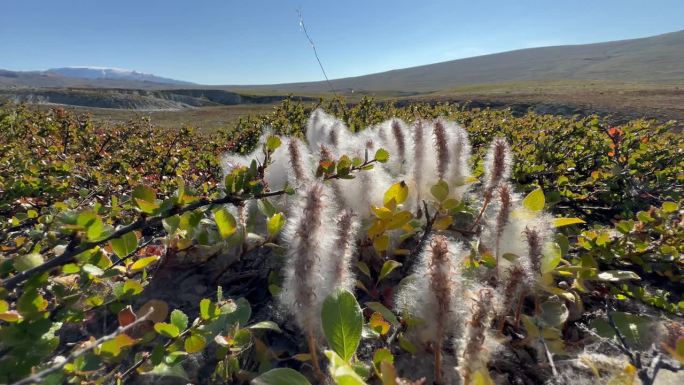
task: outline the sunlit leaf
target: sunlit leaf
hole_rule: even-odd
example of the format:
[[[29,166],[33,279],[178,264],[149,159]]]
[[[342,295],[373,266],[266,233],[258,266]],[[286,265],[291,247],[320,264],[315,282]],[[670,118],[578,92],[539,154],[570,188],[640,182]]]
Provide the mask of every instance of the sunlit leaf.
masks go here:
[[[236,232],[237,228],[237,224],[235,219],[233,215],[224,208],[221,208],[213,212],[215,219],[220,234],[222,238],[227,238]]]
[[[449,189],[448,185],[444,180],[440,180],[439,182],[431,187],[431,194],[436,198],[438,202],[442,202],[446,200],[449,193]]]
[[[159,322],[154,325],[154,330],[161,335],[170,338],[174,338],[178,336],[180,332],[179,330],[175,325],[163,322]]]
[[[201,335],[197,334],[193,334],[185,339],[184,346],[186,352],[191,354],[196,353],[203,350],[206,345],[206,339]]]
[[[402,182],[396,183],[393,185],[385,192],[383,202],[386,207],[392,199],[396,205],[402,204],[408,196],[408,188],[405,182],[401,181]]]
[[[150,256],[148,257],[144,257],[137,260],[133,263],[130,265],[129,269],[132,271],[136,271],[141,270],[145,268],[149,265],[155,262],[161,258],[158,256]]]
[[[346,290],[342,289],[338,289],[329,295],[324,301],[321,312],[322,327],[329,346],[346,361],[349,361],[355,353],[360,341],[363,324],[363,317],[361,313],[361,309],[353,294]]]
[[[379,282],[385,278],[393,271],[397,268],[401,266],[402,266],[402,264],[396,261],[392,260],[388,260],[384,262],[382,267],[378,278],[378,282]]]
[[[253,379],[251,382],[252,385],[311,385],[309,381],[300,373],[290,368],[276,368],[266,372]]]
[[[545,274],[553,271],[560,262],[562,258],[561,249],[557,243],[553,242],[548,242],[545,246],[543,250],[541,261],[541,273]]]
[[[112,239],[110,242],[111,247],[114,252],[119,258],[123,258],[134,252],[138,246],[138,240],[137,236],[135,232],[130,232],[125,234],[121,238]]]
[[[188,316],[182,311],[178,309],[174,309],[171,313],[170,318],[171,323],[176,326],[179,330],[184,330],[187,328],[188,324]]]
[[[286,220],[283,213],[277,213],[270,217],[267,223],[267,230],[269,235],[272,236],[278,234],[285,224]]]
[[[571,225],[578,224],[582,224],[586,222],[581,219],[577,218],[554,218],[552,226],[556,228]]]
[[[377,150],[375,154],[375,158],[378,162],[382,163],[386,163],[389,159],[389,154],[385,149],[381,148]]]
[[[523,206],[529,210],[534,212],[543,210],[545,203],[545,197],[543,192],[541,188],[537,188],[528,194],[523,200]]]
[[[354,370],[348,363],[348,362],[341,357],[334,351],[327,350],[324,352],[330,363],[328,367],[331,376],[337,384],[344,385],[366,385],[365,381]]]

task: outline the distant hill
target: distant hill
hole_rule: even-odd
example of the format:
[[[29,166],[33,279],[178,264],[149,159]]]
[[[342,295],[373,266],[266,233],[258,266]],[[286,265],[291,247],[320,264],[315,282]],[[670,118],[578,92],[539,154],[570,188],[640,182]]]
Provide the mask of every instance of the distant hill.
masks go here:
[[[166,84],[189,85],[194,83],[156,76],[152,74],[148,74],[126,69],[99,67],[66,67],[50,69],[44,72],[75,78],[94,79],[106,79],[129,80]]]
[[[111,68],[87,67],[65,67],[39,71],[16,71],[0,70],[0,88],[61,88],[78,87],[103,88],[150,89],[158,89],[197,86],[193,83],[146,74],[131,70]]]
[[[380,97],[419,97],[432,98],[458,95],[463,100],[483,99],[491,98],[492,91],[482,94],[484,89],[502,85],[508,94],[522,87],[544,89],[546,94],[554,93],[560,101],[562,95],[593,95],[602,91],[579,90],[581,84],[606,83],[606,90],[621,88],[620,84],[630,84],[622,92],[632,92],[633,96],[629,101],[647,99],[668,98],[668,105],[677,110],[684,83],[684,30],[646,38],[591,44],[533,48],[481,56],[330,81],[338,93],[359,95],[374,94]],[[328,84],[322,81],[318,82],[245,86],[200,85],[129,70],[93,67],[69,67],[38,71],[14,71],[0,70],[0,102],[5,99],[23,102],[123,109],[152,110],[166,110],[241,104],[267,103],[281,100],[287,94],[314,97],[331,92]],[[544,88],[545,84],[562,84],[561,89]],[[571,90],[560,91],[567,88],[564,82],[576,83]],[[660,90],[668,95],[652,96]],[[636,90],[643,90],[645,95],[637,94]]]
[[[684,83],[684,30],[651,37],[594,44],[570,45],[524,49],[396,70],[356,77],[337,79],[330,81],[339,92],[362,91],[426,92],[471,85],[546,80],[593,80],[652,83]],[[329,91],[328,85],[322,82],[280,84],[255,87],[300,93]],[[252,86],[232,88],[256,88]]]

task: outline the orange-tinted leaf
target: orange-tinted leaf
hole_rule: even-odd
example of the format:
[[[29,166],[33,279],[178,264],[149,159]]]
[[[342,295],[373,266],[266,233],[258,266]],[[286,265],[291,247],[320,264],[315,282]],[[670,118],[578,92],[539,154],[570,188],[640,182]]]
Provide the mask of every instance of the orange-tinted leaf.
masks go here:
[[[134,322],[137,318],[130,305],[129,305],[118,313],[117,316],[119,324],[122,327],[126,326]]]

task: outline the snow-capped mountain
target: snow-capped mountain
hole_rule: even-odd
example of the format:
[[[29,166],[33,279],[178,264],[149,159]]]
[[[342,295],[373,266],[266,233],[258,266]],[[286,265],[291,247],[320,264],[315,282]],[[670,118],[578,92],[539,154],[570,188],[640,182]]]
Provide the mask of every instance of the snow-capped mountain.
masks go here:
[[[61,75],[67,77],[87,79],[105,79],[128,80],[142,81],[165,84],[183,84],[188,85],[193,83],[167,78],[156,76],[152,74],[148,74],[126,69],[102,67],[85,67],[67,67],[50,69],[44,72]]]

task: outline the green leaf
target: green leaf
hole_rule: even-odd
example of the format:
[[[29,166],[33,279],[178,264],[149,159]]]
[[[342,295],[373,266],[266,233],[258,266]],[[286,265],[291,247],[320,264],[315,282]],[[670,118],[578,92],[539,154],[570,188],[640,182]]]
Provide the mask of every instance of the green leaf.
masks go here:
[[[201,319],[206,320],[210,320],[219,317],[221,313],[220,310],[210,299],[205,298],[200,301],[200,315]]]
[[[137,236],[135,232],[130,232],[125,234],[119,238],[113,239],[110,242],[112,249],[116,255],[120,258],[124,258],[135,251],[138,246],[138,241]]]
[[[83,271],[93,276],[102,276],[105,272],[100,268],[94,265],[90,264],[87,263],[82,266],[82,271]]]
[[[361,261],[357,261],[356,263],[356,267],[365,275],[369,278],[371,278],[371,275],[370,270],[368,266],[365,262]]]
[[[442,202],[442,207],[446,210],[451,210],[459,206],[460,202],[458,200],[451,198]]]
[[[156,191],[151,188],[147,187],[143,185],[140,185],[135,188],[133,192],[132,197],[139,200],[150,202],[154,202],[156,199]]]
[[[368,302],[364,304],[369,308],[376,312],[380,313],[383,317],[393,325],[396,327],[402,326],[401,325],[396,316],[389,309],[379,302]]]
[[[378,278],[378,282],[379,282],[388,276],[392,271],[401,266],[402,266],[402,264],[396,261],[392,260],[388,260],[386,261],[385,261],[382,267]]]
[[[386,163],[389,159],[389,154],[385,149],[381,148],[377,150],[375,154],[375,158],[378,162],[382,163]]]
[[[545,274],[553,271],[560,262],[562,257],[561,248],[556,242],[550,242],[545,245],[542,255],[541,262],[541,274]]]
[[[81,270],[80,266],[74,263],[70,263],[65,265],[62,267],[62,272],[65,274],[73,274],[77,273]]]
[[[196,353],[203,350],[206,345],[206,339],[201,335],[197,334],[193,334],[186,338],[184,343],[185,351],[191,354]]]
[[[143,291],[143,287],[141,283],[139,281],[135,280],[127,280],[123,285],[122,290],[122,294],[125,295],[136,295],[142,292]]]
[[[631,232],[634,227],[635,222],[631,220],[625,220],[618,222],[617,227],[616,225],[617,230],[621,232],[623,234],[627,234]]]
[[[276,368],[268,371],[255,378],[251,381],[251,385],[311,385],[309,381],[300,373],[290,368]]]
[[[27,254],[14,259],[13,265],[15,269],[19,272],[29,270],[38,266],[42,264],[44,260],[41,254],[37,253],[33,253]]]
[[[121,353],[121,349],[131,346],[135,344],[135,340],[126,334],[122,333],[113,338],[106,341],[100,346],[100,352],[111,356],[116,357]]]
[[[402,349],[411,354],[415,354],[418,352],[418,348],[410,341],[402,335],[401,334],[398,338],[399,344]]]
[[[281,146],[281,140],[278,136],[272,135],[267,138],[266,144],[266,148],[271,152],[275,151],[275,150]]]
[[[162,347],[162,358],[165,364],[171,366],[175,366],[179,364],[188,357],[188,353],[183,351],[175,351],[170,353],[163,357],[164,350],[162,345],[156,345]],[[158,361],[161,362],[161,359]]]
[[[597,276],[598,280],[606,282],[616,282],[628,280],[641,280],[640,276],[636,273],[632,271],[613,270],[601,271]]]
[[[545,203],[545,197],[543,192],[541,188],[538,188],[528,194],[523,200],[523,206],[529,210],[537,212],[543,210]]]
[[[259,330],[263,329],[277,331],[275,332],[281,333],[282,331],[276,323],[272,321],[262,321],[249,326],[248,329],[255,329]]]
[[[662,207],[663,212],[668,213],[674,212],[678,210],[678,205],[676,202],[666,201],[667,202],[663,202]]]
[[[231,213],[224,208],[221,208],[213,212],[214,214],[215,220],[221,236],[224,239],[229,237],[236,232],[237,228],[237,224],[235,219]]]
[[[365,381],[354,370],[346,361],[332,350],[326,350],[324,353],[330,362],[328,369],[335,383],[341,385],[366,385]]]
[[[376,350],[373,356],[373,364],[377,367],[375,368],[379,368],[381,362],[385,362],[394,363],[394,357],[389,349],[385,348],[381,348],[377,350]]]
[[[159,209],[159,204],[156,199],[156,192],[152,189],[142,185],[139,185],[133,192],[132,197],[133,201],[140,210],[145,213],[149,214],[153,214],[158,207]]]
[[[285,218],[283,213],[277,213],[269,218],[267,225],[267,230],[269,235],[272,236],[278,234],[285,224],[286,222]]]
[[[43,296],[38,293],[36,288],[30,288],[25,291],[17,301],[16,306],[21,315],[29,317],[37,313],[42,312],[46,309],[49,303]]]
[[[552,226],[555,228],[571,225],[577,224],[581,224],[586,223],[585,221],[579,218],[554,218]]]
[[[159,322],[154,325],[155,332],[161,335],[169,338],[173,338],[177,337],[180,333],[179,328],[172,324],[167,323],[163,322]]]
[[[441,180],[431,187],[431,194],[436,198],[438,202],[442,202],[446,200],[449,193],[449,189],[448,184],[443,180]]]
[[[401,204],[405,201],[408,196],[408,188],[405,182],[401,180],[401,182],[393,184],[385,193],[383,202],[386,207],[393,199],[395,205]]]
[[[648,350],[656,338],[656,333],[653,333],[653,326],[655,321],[651,316],[633,314],[624,312],[610,312],[616,327],[625,338],[629,348],[641,350]],[[605,319],[597,318],[590,323],[590,327],[593,329],[602,337],[611,339],[615,337],[615,331]]]
[[[549,327],[555,327],[559,326],[565,322],[568,318],[569,312],[563,301],[559,299],[544,301],[540,306],[542,314],[541,312],[540,320],[544,326]]]
[[[515,262],[519,257],[518,255],[511,253],[504,253],[501,257],[511,262]]]
[[[363,327],[363,318],[360,307],[352,293],[343,289],[338,289],[327,297],[324,302],[322,308],[321,316],[324,333],[330,347],[347,362],[353,357],[359,344]]]
[[[144,257],[137,260],[130,266],[130,270],[133,271],[141,270],[160,259],[160,257],[158,256],[151,256],[147,257]]]
[[[188,322],[188,316],[182,311],[178,309],[176,309],[171,312],[170,319],[171,323],[175,326],[180,330],[184,330],[187,328]]]
[[[174,377],[182,379],[186,383],[190,381],[188,376],[182,365],[175,365],[171,366],[164,363],[160,363],[153,368],[149,373],[155,375],[159,377]]]
[[[220,333],[224,333],[232,329],[237,325],[243,326],[247,324],[251,316],[251,306],[245,298],[238,298],[237,300],[222,305],[218,310],[219,314],[214,321],[205,326],[209,336],[212,337]]]

